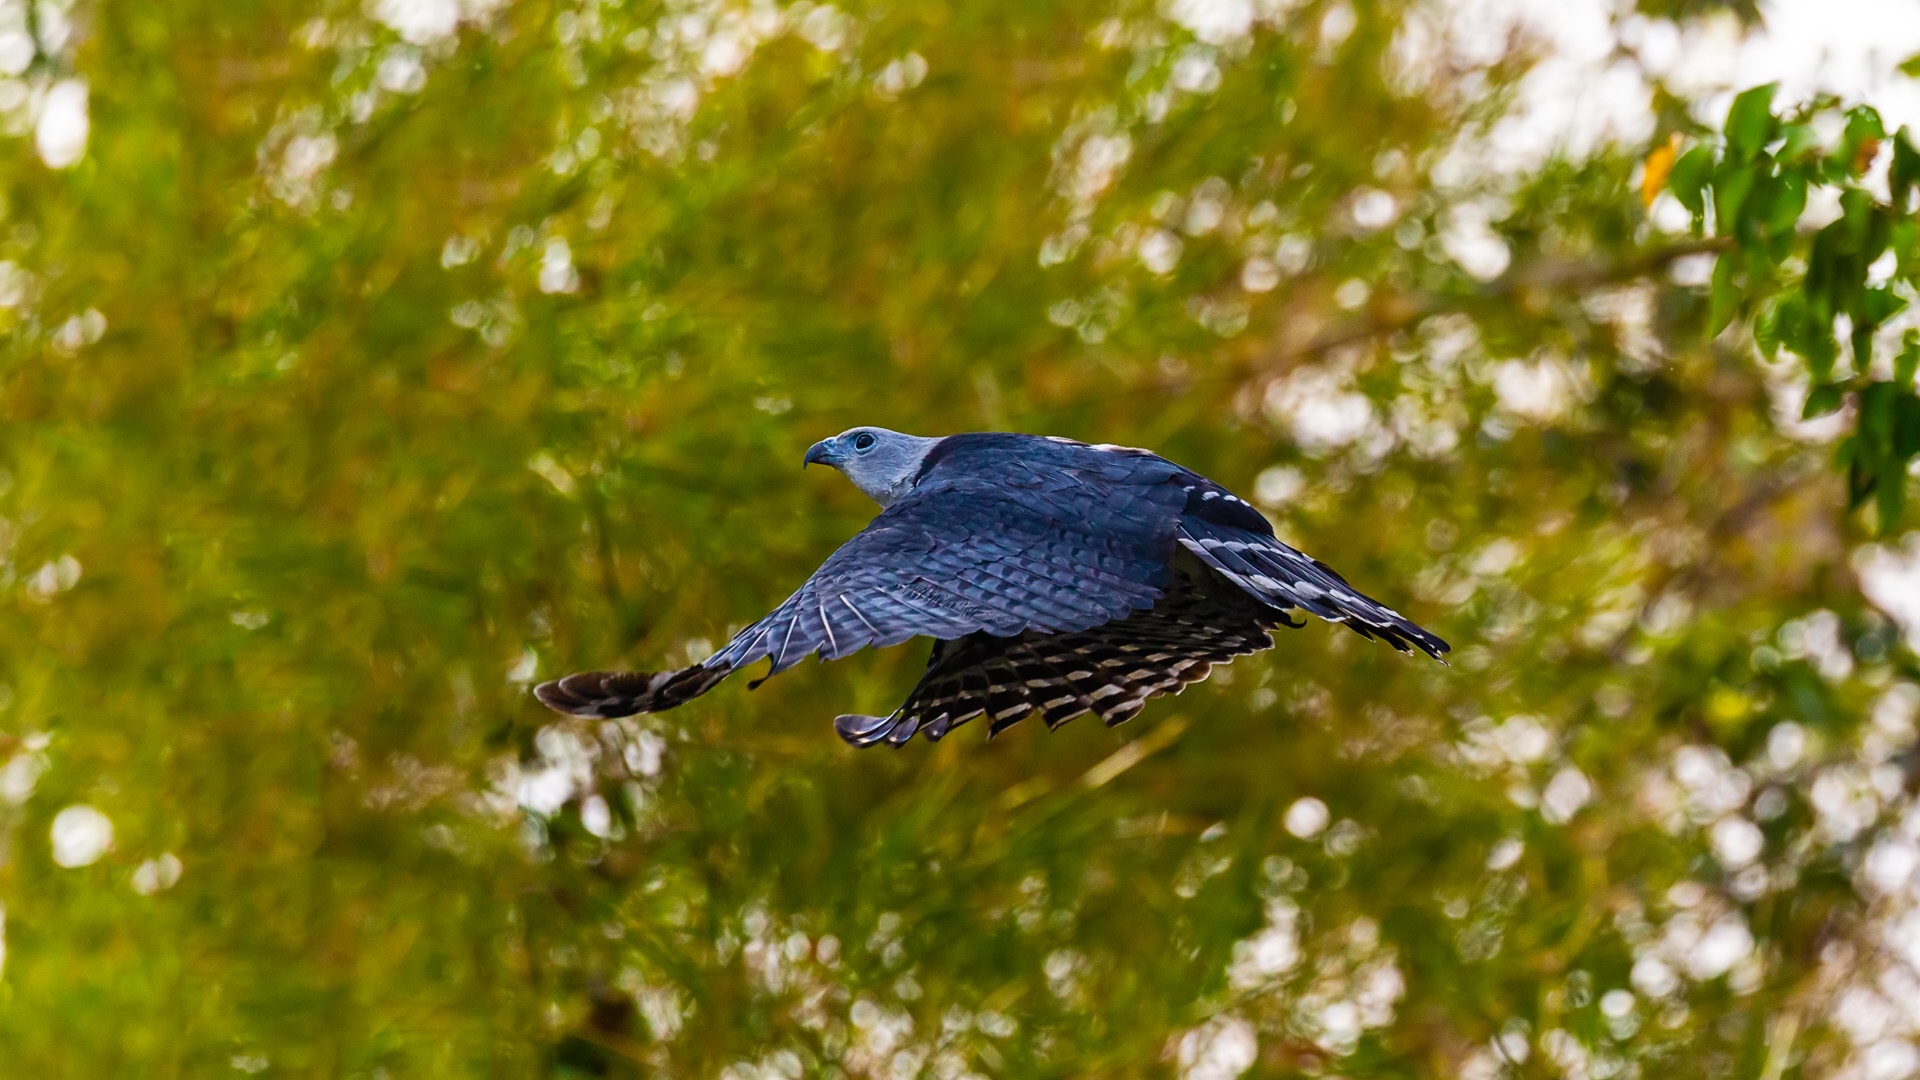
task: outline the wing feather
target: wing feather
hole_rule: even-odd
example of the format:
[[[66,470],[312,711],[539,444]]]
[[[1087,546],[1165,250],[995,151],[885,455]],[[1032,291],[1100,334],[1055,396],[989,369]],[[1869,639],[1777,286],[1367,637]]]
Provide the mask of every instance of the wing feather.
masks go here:
[[[1298,607],[1323,619],[1343,624],[1365,637],[1378,637],[1404,653],[1416,647],[1439,660],[1451,648],[1444,640],[1355,589],[1333,569],[1267,534],[1189,514],[1183,517],[1178,532],[1179,544],[1250,595],[1281,611]]]
[[[563,680],[537,688],[542,701],[561,711],[604,717],[671,708],[705,691],[734,670],[770,658],[769,677],[816,652],[832,660],[866,647],[892,645],[918,635],[950,640],[980,632],[999,637],[1077,632],[1152,606],[1162,595],[1181,493],[1170,490],[1144,505],[1138,490],[1100,480],[1063,485],[1055,474],[1039,470],[1020,480],[959,477],[925,484],[884,511],[830,557],[793,595],[698,666],[658,675],[631,673],[624,681],[596,683],[594,694],[562,692]],[[1002,708],[1014,707],[1002,690]]]

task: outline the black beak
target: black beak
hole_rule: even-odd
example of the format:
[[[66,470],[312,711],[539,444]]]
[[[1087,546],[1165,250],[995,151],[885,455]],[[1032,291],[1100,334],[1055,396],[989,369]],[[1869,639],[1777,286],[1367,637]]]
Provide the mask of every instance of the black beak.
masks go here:
[[[803,461],[803,470],[806,465],[817,463],[831,465],[829,444],[832,440],[822,440],[812,445],[808,450]]]

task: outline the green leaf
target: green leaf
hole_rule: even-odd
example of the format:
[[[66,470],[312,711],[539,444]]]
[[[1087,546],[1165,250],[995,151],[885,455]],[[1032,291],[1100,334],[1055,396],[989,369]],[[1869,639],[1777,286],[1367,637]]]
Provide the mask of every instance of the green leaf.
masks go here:
[[[1872,383],[1860,391],[1857,425],[1857,433],[1865,447],[1877,458],[1892,451],[1898,389],[1891,383]]]
[[[1782,341],[1780,320],[1781,304],[1777,301],[1766,304],[1753,321],[1753,332],[1756,344],[1764,356],[1770,361],[1776,360]]]
[[[1862,462],[1863,448],[1859,435],[1850,435],[1842,440],[1835,452],[1835,466],[1845,471],[1847,480],[1848,510],[1856,510],[1872,495],[1878,473]]]
[[[1920,330],[1910,329],[1905,332],[1901,351],[1895,357],[1893,371],[1893,380],[1896,385],[1911,387],[1917,371],[1920,371]]]
[[[1704,213],[1706,187],[1715,167],[1715,154],[1707,145],[1698,145],[1683,154],[1674,164],[1668,178],[1668,187],[1680,203],[1694,215],[1696,232],[1700,228]]]
[[[1790,124],[1783,126],[1780,133],[1785,141],[1775,157],[1783,163],[1797,163],[1812,151],[1817,151],[1821,145],[1818,133],[1809,125],[1803,124]]]
[[[1778,85],[1770,83],[1749,89],[1737,96],[1731,107],[1724,128],[1730,157],[1743,162],[1751,160],[1773,136],[1776,122],[1771,110],[1771,103]]]
[[[1716,261],[1710,289],[1709,337],[1718,336],[1731,322],[1738,308],[1740,293],[1733,280],[1737,261],[1731,251],[1720,255]]]
[[[1878,513],[1877,532],[1882,537],[1892,536],[1899,530],[1905,503],[1904,462],[1888,461],[1883,466],[1881,475],[1877,479],[1877,507]]]
[[[1856,145],[1869,139],[1885,139],[1884,123],[1878,111],[1868,105],[1859,105],[1847,111],[1844,137],[1847,141]]]
[[[1841,217],[1820,230],[1808,249],[1807,268],[1802,285],[1812,317],[1825,321],[1840,313],[1855,315],[1868,309],[1863,306],[1868,267],[1884,248],[1891,234],[1890,223],[1876,211],[1871,194],[1855,187],[1841,193]]]
[[[1865,172],[1877,154],[1880,142],[1885,138],[1884,124],[1876,110],[1864,105],[1855,107],[1847,112],[1844,133],[1835,155],[1835,164],[1844,176],[1857,176]]]
[[[1887,287],[1862,290],[1849,313],[1853,323],[1851,337],[1855,369],[1865,371],[1872,362],[1873,339],[1879,327],[1906,307],[1908,302]]]
[[[1849,337],[1853,352],[1853,362],[1857,370],[1862,370],[1871,364],[1874,325],[1855,321]]]
[[[1803,359],[1813,382],[1817,385],[1829,381],[1837,356],[1837,344],[1833,337],[1831,321],[1814,316],[1805,294],[1790,294],[1775,304],[1770,322],[1771,333],[1779,343]]]
[[[1917,53],[1899,64],[1896,69],[1901,73],[1910,77],[1920,78],[1920,53]]]
[[[1911,283],[1920,280],[1920,224],[1910,215],[1902,214],[1892,221],[1888,230],[1888,245],[1896,254],[1896,275]]]
[[[1860,188],[1853,188],[1843,192],[1840,198],[1842,213],[1842,219],[1848,226],[1854,236],[1864,241],[1874,207],[1872,194]]]
[[[1855,322],[1867,322],[1876,327],[1904,309],[1908,303],[1906,299],[1894,293],[1891,288],[1883,286],[1864,290],[1852,313]]]
[[[1893,154],[1889,169],[1890,204],[1898,211],[1907,210],[1907,196],[1920,182],[1920,151],[1915,148],[1909,136],[1909,129],[1903,126],[1895,135],[1893,141]]]
[[[1802,419],[1809,420],[1836,412],[1844,403],[1847,386],[1843,384],[1825,384],[1816,386],[1810,390],[1803,409]]]
[[[1886,536],[1899,528],[1905,505],[1906,473],[1909,461],[1920,452],[1920,400],[1911,386],[1882,381],[1861,391],[1849,487],[1856,504],[1870,493],[1875,497],[1879,533]]]
[[[1809,248],[1801,289],[1806,301],[1807,316],[1811,320],[1823,322],[1830,320],[1835,312],[1836,285],[1844,271],[1845,221],[1835,221],[1819,230]]]
[[[1893,454],[1903,463],[1920,453],[1920,397],[1910,385],[1896,384],[1897,395],[1895,406],[1894,429],[1892,443]]]
[[[1743,228],[1742,211],[1759,178],[1752,168],[1742,167],[1729,158],[1716,172],[1713,185],[1715,212],[1715,231],[1717,235],[1739,237],[1750,236],[1752,230]]]
[[[1797,173],[1787,173],[1777,177],[1767,179],[1760,187],[1753,212],[1759,219],[1757,223],[1766,235],[1777,235],[1787,233],[1793,229],[1806,205],[1807,191],[1805,179]]]

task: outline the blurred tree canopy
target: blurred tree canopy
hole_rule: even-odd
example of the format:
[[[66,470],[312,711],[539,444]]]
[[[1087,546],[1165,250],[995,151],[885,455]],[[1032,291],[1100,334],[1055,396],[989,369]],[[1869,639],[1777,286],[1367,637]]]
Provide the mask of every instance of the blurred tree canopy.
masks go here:
[[[0,0],[0,807],[0,1057],[10,1075],[953,1077],[1908,1076],[1920,1071],[1920,816],[1913,799],[1920,666],[1890,612],[1913,612],[1920,548],[1897,542],[1919,450],[1915,146],[1863,102],[1690,95],[1650,75],[1646,131],[1504,165],[1496,152],[1542,50],[1524,34],[1484,39],[1471,9],[1425,0],[1009,0],[828,6],[803,0],[371,0],[360,2]],[[563,723],[530,700],[531,681],[583,666],[683,664],[774,604],[874,509],[837,477],[798,469],[810,441],[860,422],[931,434],[996,427],[1150,446],[1257,499],[1283,535],[1456,644],[1453,668],[1412,660],[1318,623],[1113,732],[1088,723],[854,753],[831,734],[834,713],[889,709],[924,659],[914,647],[864,654],[630,723]],[[1620,7],[1615,28],[1757,22],[1758,6],[1689,0]]]

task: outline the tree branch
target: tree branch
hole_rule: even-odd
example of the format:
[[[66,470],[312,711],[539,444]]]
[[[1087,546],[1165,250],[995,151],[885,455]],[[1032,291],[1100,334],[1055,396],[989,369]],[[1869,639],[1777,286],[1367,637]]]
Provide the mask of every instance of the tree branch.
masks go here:
[[[1391,295],[1375,305],[1375,310],[1361,318],[1314,335],[1301,342],[1282,346],[1274,356],[1274,364],[1319,355],[1341,346],[1366,341],[1409,328],[1430,317],[1534,293],[1576,293],[1632,281],[1660,271],[1682,258],[1725,251],[1733,245],[1730,238],[1715,237],[1682,242],[1615,262],[1594,262],[1548,259],[1517,268],[1472,293],[1453,295],[1421,291]]]

